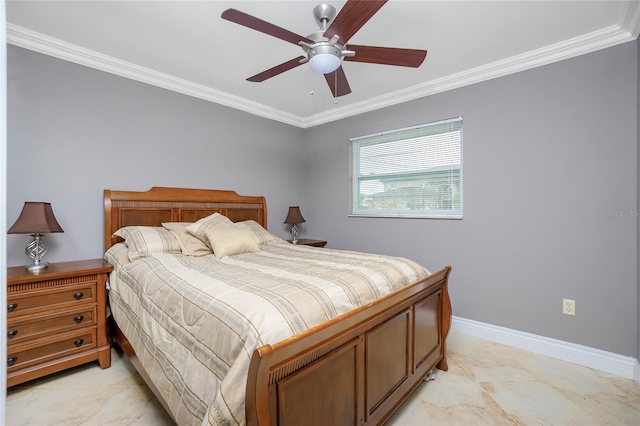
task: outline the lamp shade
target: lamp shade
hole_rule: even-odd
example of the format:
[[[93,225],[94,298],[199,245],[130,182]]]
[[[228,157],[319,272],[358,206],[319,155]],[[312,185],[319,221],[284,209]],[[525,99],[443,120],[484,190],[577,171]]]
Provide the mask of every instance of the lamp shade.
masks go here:
[[[49,233],[64,232],[55,217],[50,203],[40,202],[25,202],[22,212],[12,227],[6,232],[9,234],[32,234],[41,233],[39,234]]]
[[[299,207],[300,206],[293,206],[289,208],[288,214],[284,222],[286,224],[297,224],[305,222],[305,220],[301,214]]]

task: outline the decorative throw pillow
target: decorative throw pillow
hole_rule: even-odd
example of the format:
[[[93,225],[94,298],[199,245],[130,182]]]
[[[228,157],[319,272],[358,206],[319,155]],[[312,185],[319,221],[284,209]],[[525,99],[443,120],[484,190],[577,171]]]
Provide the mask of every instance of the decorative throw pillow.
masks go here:
[[[185,222],[171,222],[167,223],[162,223],[162,226],[172,232],[177,239],[182,249],[182,253],[189,256],[204,256],[212,253],[212,250],[203,242],[197,237],[187,231],[187,226],[191,225],[191,223]]]
[[[281,241],[284,242],[284,240],[269,232],[257,222],[253,220],[246,220],[235,224],[236,227],[246,227],[250,229],[254,237],[255,242],[260,245],[265,243]]]
[[[154,253],[168,253],[177,254],[181,253],[181,247],[176,237],[168,230],[162,227],[134,226],[129,226],[118,229],[113,235],[123,238],[128,248],[129,259],[133,262],[141,257],[147,257]]]
[[[229,219],[225,216],[218,213],[214,213],[211,215],[201,219],[190,225],[186,228],[188,232],[198,238],[203,242],[210,248],[212,248],[206,235],[206,231],[216,226],[225,226],[229,228],[233,227],[234,223]]]
[[[222,226],[217,226],[206,231],[207,238],[214,252],[215,258],[220,258],[237,254],[255,252],[259,251],[258,245],[254,240],[253,234],[249,229],[238,227],[229,228]]]

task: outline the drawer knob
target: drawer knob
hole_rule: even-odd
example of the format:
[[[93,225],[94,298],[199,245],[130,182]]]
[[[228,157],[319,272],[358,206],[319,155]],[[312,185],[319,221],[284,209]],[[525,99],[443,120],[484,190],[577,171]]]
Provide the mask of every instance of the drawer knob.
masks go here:
[[[16,363],[17,359],[17,357],[13,356],[7,358],[7,364],[8,366],[12,366]]]
[[[9,330],[7,334],[9,338],[13,338],[16,334],[17,336],[18,330]]]
[[[16,303],[12,303],[7,305],[8,312],[12,312],[17,308],[18,304]]]
[[[82,292],[78,292],[73,295],[73,296],[76,300],[80,300],[83,296],[83,293]]]
[[[76,347],[80,347],[83,344],[84,340],[82,339],[78,339],[73,342]]]
[[[79,324],[80,323],[82,322],[83,318],[82,314],[74,317],[74,321]]]

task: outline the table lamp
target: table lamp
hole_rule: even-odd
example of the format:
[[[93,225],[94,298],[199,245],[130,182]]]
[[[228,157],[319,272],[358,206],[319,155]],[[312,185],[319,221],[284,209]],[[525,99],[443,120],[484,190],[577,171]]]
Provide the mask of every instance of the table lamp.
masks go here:
[[[64,232],[58,223],[55,217],[50,203],[40,202],[25,202],[22,212],[15,223],[7,232],[9,234],[32,234],[34,240],[25,248],[25,253],[31,257],[33,263],[24,267],[30,271],[38,271],[47,267],[48,263],[41,260],[46,253],[48,248],[42,239],[42,235],[46,233]]]
[[[293,206],[289,208],[288,214],[284,222],[286,224],[292,224],[291,232],[292,234],[292,243],[295,244],[298,242],[297,236],[298,232],[297,228],[297,224],[305,222],[305,220],[301,214],[299,206]]]

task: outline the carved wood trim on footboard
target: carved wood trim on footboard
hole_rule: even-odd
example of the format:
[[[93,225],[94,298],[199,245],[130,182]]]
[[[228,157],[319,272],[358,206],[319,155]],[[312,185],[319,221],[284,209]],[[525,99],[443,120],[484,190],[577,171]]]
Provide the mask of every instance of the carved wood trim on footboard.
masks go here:
[[[374,302],[277,344],[260,347],[254,353],[250,365],[246,396],[246,415],[248,425],[359,425],[380,424],[390,416],[420,382],[436,365],[443,370],[447,370],[445,343],[451,323],[451,308],[447,286],[448,279],[451,268],[447,266],[424,280],[406,287]]]

